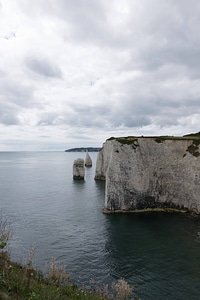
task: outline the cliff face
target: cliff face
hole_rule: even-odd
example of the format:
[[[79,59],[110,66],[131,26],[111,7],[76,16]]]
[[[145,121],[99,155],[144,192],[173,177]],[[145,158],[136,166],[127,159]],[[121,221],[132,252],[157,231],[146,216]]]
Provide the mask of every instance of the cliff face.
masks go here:
[[[98,155],[96,169],[95,179],[106,179],[105,204],[104,209],[111,212],[122,211],[129,211],[149,209],[170,208],[196,212],[200,214],[200,138],[185,137],[181,138],[157,137],[147,138],[141,137],[137,138],[132,137],[128,138],[113,138],[105,142]]]

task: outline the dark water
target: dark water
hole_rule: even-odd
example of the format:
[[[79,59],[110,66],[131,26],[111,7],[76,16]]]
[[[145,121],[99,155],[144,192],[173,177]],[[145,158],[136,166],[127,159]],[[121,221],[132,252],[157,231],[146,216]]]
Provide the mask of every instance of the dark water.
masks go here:
[[[85,153],[45,152],[0,152],[0,209],[12,224],[13,236],[10,247],[12,257],[21,262],[26,262],[29,249],[35,246],[36,252],[34,260],[35,266],[44,269],[46,264],[53,257],[57,258],[61,263],[65,265],[73,280],[81,285],[89,286],[89,282],[92,277],[100,285],[123,277],[129,283],[135,285],[135,295],[143,300],[187,299],[200,300],[200,219],[189,215],[157,213],[107,215],[101,214],[104,200],[104,183],[94,181],[94,176],[96,157],[97,153],[90,153],[93,160],[93,167],[86,169],[86,177],[84,182],[72,180],[72,166],[74,159],[80,157],[85,158]]]

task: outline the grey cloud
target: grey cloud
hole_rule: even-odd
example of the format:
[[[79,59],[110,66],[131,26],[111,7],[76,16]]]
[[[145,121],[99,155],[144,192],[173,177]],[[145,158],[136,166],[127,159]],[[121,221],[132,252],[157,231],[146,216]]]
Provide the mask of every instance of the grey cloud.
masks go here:
[[[48,59],[42,58],[30,57],[25,60],[26,67],[35,73],[41,76],[53,78],[62,78],[62,73],[59,67],[47,60]]]
[[[87,105],[78,105],[77,107],[73,104],[72,103],[70,113],[68,112],[58,112],[54,113],[54,112],[43,113],[38,116],[39,118],[38,126],[48,126],[65,125],[69,125],[73,127],[87,127],[85,128],[94,127],[104,127],[104,122],[106,119],[106,117],[104,113],[106,110],[102,108],[94,107],[92,108]]]
[[[93,136],[89,136],[84,132],[81,133],[81,129],[79,129],[79,134],[73,134],[73,139],[76,140],[82,140],[83,142],[88,140],[88,141],[92,140],[91,141],[93,140]]]
[[[126,130],[148,127],[160,128],[178,126],[186,119],[188,120],[199,113],[200,85],[200,41],[199,28],[200,2],[184,0],[177,1],[167,0],[116,1],[98,0],[36,0],[29,3],[25,0],[19,0],[19,6],[25,13],[21,20],[34,18],[36,25],[33,30],[39,37],[39,41],[44,40],[44,50],[52,57],[46,56],[42,57],[32,54],[25,58],[18,56],[14,57],[21,71],[21,60],[26,74],[19,72],[20,76],[12,80],[12,73],[5,68],[0,71],[0,85],[2,108],[0,114],[1,122],[5,124],[18,124],[17,115],[20,109],[36,107],[38,109],[29,112],[33,117],[33,123],[38,121],[38,126],[57,126],[58,130],[69,126],[78,132],[83,128],[93,129],[100,128],[105,132],[110,128],[117,132],[120,127]],[[49,54],[45,47],[45,38],[50,39],[52,35],[64,48],[58,50],[55,46]],[[57,54],[60,53],[59,61],[63,61],[66,83],[63,77],[62,71],[56,61]],[[116,3],[128,6],[127,14],[115,9]],[[95,81],[95,74],[102,78],[92,86],[86,86],[85,82]],[[58,79],[64,80],[54,80],[54,85],[50,87],[41,79]],[[16,45],[18,36],[16,31],[16,38],[8,42],[2,40],[7,47],[12,43]],[[37,104],[34,93],[35,89],[39,100]],[[73,51],[69,60],[67,51]],[[39,29],[41,24],[41,34],[34,31]],[[6,107],[2,104],[6,102],[10,105]],[[27,56],[26,47],[22,46]],[[83,56],[88,50],[88,57]],[[66,111],[70,105],[70,112]],[[43,95],[45,99],[42,105]],[[29,86],[24,83],[29,82]]]
[[[161,127],[162,128],[166,127],[167,126],[177,126],[179,124],[179,120],[176,115],[175,119],[174,117],[173,119],[172,116],[168,115],[170,116],[164,116],[162,115],[158,117],[159,118],[154,119],[154,124],[155,124]]]
[[[112,127],[117,127],[115,128],[122,126],[130,128],[132,127],[133,128],[146,126],[150,124],[151,123],[150,119],[146,116],[142,115],[138,116],[136,113],[130,114],[132,113],[123,112],[125,113],[118,112],[120,113],[116,113],[110,120],[110,125],[111,123]]]
[[[101,116],[105,115],[108,111],[108,106],[102,103],[102,105],[93,103],[95,104],[93,105],[84,104],[74,105],[72,102],[71,107],[76,113],[77,113],[81,115],[85,115],[90,118],[91,118],[97,114]]]
[[[199,75],[199,70],[200,64],[199,59],[200,51],[198,47],[193,46],[189,46],[190,42],[188,40],[185,44],[184,42],[179,43],[175,43],[171,40],[163,47],[157,47],[156,41],[152,41],[152,45],[145,49],[140,52],[139,59],[137,62],[137,67],[143,70],[149,71],[153,71],[158,69],[165,65],[174,65],[174,67],[183,66],[187,67],[187,74],[192,76]],[[135,64],[133,60],[132,67]]]
[[[2,79],[6,77],[6,75],[7,75],[5,71],[0,69],[0,78],[2,78]]]
[[[112,18],[113,11],[111,7],[108,14],[108,9],[110,5],[106,0],[92,0],[94,1],[86,0],[79,0],[75,1],[67,0],[51,0],[47,1],[43,0],[36,0],[30,4],[25,1],[21,0],[23,4],[23,11],[27,14],[31,15],[34,17],[40,18],[40,16],[44,14],[50,18],[54,18],[56,22],[59,19],[66,22],[66,31],[64,30],[60,33],[66,41],[73,41],[79,44],[84,43],[90,43],[99,45],[103,46],[110,45],[112,40],[112,43],[117,45],[122,46],[123,35],[119,36],[117,29],[114,33],[109,24],[109,18],[113,19]]]
[[[59,119],[59,122],[73,125],[71,126],[96,127],[105,128],[109,126],[117,130],[120,126],[137,128],[147,126],[153,123],[159,126],[170,126],[178,124],[180,118],[196,112],[199,105],[200,88],[194,86],[195,91],[192,91],[192,86],[187,87],[182,84],[177,90],[176,83],[168,86],[163,85],[163,81],[160,82],[155,76],[150,82],[148,77],[143,77],[136,80],[128,80],[124,83],[112,86],[102,100],[102,104],[98,104],[94,101],[93,105],[88,105],[86,100],[83,99],[83,103],[77,105],[72,103],[71,105],[72,113],[64,115]],[[119,94],[121,96],[115,96]]]
[[[67,114],[60,116],[59,121],[64,124],[66,124],[77,127],[96,128],[105,128],[108,126],[113,128],[117,128],[121,126],[130,127],[135,127],[144,126],[150,124],[150,120],[148,116],[144,116],[145,112],[142,114],[138,114],[138,112],[131,107],[131,110],[127,102],[120,103],[120,104],[115,106],[112,102],[107,101],[106,106],[105,104],[92,106],[85,104],[79,105],[77,106],[72,104],[70,108],[73,108],[73,113]]]
[[[71,107],[72,110],[73,108],[73,113],[69,114],[71,115],[66,115],[65,120],[70,124],[72,124],[76,126],[93,127],[104,127],[110,112],[109,106],[102,103],[102,105],[97,104],[93,103],[95,104],[93,106],[85,104],[80,105],[80,104],[76,106],[72,102]]]
[[[19,123],[19,121],[17,117],[17,111],[16,107],[10,107],[9,105],[1,103],[0,118],[0,123],[6,125],[18,125]]]
[[[61,0],[59,7],[56,2],[57,11],[60,17],[62,17],[64,20],[72,25],[71,28],[73,34],[73,38],[86,41],[91,40],[94,42],[100,38],[105,34],[106,28],[106,12],[105,8],[104,1],[93,0],[93,1],[88,0],[84,0],[70,1]]]
[[[2,102],[13,103],[19,106],[20,107],[31,107],[37,104],[33,102],[33,91],[31,87],[29,86],[23,85],[23,84],[16,81],[16,82],[7,78],[6,80],[2,80],[0,83],[0,99]]]
[[[188,45],[195,47],[200,39],[198,31],[199,23],[200,3],[194,0],[190,2],[179,1],[179,2],[161,0],[151,1],[141,1],[141,5],[142,9],[137,8],[134,1],[126,1],[129,12],[125,21],[123,18],[123,13],[116,12],[115,8],[115,4],[96,0],[92,2],[88,0],[68,1],[62,0],[58,6],[56,2],[58,15],[67,22],[71,22],[72,38],[76,38],[80,42],[90,41],[101,45],[117,49],[133,49],[130,51],[138,51],[137,55],[141,58],[141,63],[146,61],[148,68],[148,63],[151,62],[150,67],[159,66],[163,63],[163,60],[172,61],[182,57],[181,52],[186,55],[192,51]],[[119,22],[113,24],[112,21],[116,16]],[[177,54],[174,57],[173,50],[177,50]],[[184,61],[184,55],[182,61]]]
[[[139,69],[151,72],[157,70],[163,66],[168,64],[176,66],[181,65],[187,67],[187,74],[195,77],[199,75],[199,69],[200,65],[199,60],[200,39],[198,30],[199,26],[200,3],[196,1],[188,2],[180,1],[176,2],[172,1],[154,1],[143,1],[140,3],[145,3],[144,7],[139,14],[141,20],[137,19],[136,21],[132,18],[130,25],[130,36],[125,46],[129,54],[130,60],[124,68],[131,69]],[[134,26],[139,24],[141,26]]]
[[[3,37],[8,40],[9,40],[16,37],[16,36],[15,32],[11,32]]]
[[[72,115],[65,115],[60,118],[60,123],[70,125],[74,127],[79,127],[84,128],[82,127],[91,128],[101,127],[104,128],[105,126],[105,122],[107,121],[106,117],[104,118],[100,117],[98,114],[98,113],[92,116],[87,114],[88,115],[82,114],[77,112]]]
[[[79,0],[75,1],[67,0],[36,0],[29,4],[26,0],[21,0],[21,5],[25,13],[38,18],[44,15],[55,19],[59,18],[65,21],[70,27],[71,32],[68,37],[71,40],[75,39],[78,43],[89,42],[100,44],[104,46],[117,47],[125,49],[130,48],[139,50],[139,55],[148,57],[148,51],[155,49],[155,57],[157,52],[165,50],[165,56],[170,55],[169,51],[173,45],[181,46],[192,40],[199,40],[198,36],[200,4],[196,0],[192,0],[188,2],[183,0],[179,1],[154,0],[150,1],[141,0],[139,6],[136,1],[124,1],[128,8],[127,16],[124,20],[123,12],[116,12],[115,7],[117,3],[111,1],[101,0]],[[117,16],[117,22],[112,22]],[[122,25],[124,30],[120,30]],[[157,62],[159,65],[159,57]]]
[[[61,117],[58,113],[52,112],[48,112],[50,113],[43,113],[39,115],[39,119],[40,119],[38,123],[39,126],[53,126],[58,124]]]
[[[159,81],[159,77],[156,77],[151,80],[148,78],[143,77],[137,80],[127,81],[115,88],[115,92],[119,91],[121,95],[119,99],[113,100],[110,104],[108,99],[106,107],[108,111],[101,117],[114,126],[118,127],[118,126],[123,125],[127,127],[141,127],[153,124],[160,126],[170,126],[179,124],[180,118],[191,116],[200,111],[199,110],[200,89],[198,86],[198,80],[194,85],[187,81],[187,85],[183,83],[170,82],[168,85],[163,84],[163,81]],[[113,99],[112,91],[110,98]]]

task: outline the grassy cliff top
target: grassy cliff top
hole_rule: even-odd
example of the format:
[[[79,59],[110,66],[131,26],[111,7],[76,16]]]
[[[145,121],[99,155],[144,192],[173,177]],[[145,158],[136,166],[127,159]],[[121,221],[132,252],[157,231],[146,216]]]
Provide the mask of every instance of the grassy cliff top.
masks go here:
[[[200,132],[196,133],[192,133],[187,135],[179,136],[167,136],[169,135],[163,136],[135,136],[117,137],[111,137],[108,139],[106,140],[117,140],[118,142],[125,143],[130,143],[136,141],[140,138],[144,138],[149,139],[147,138],[155,139],[155,141],[159,142],[160,139],[160,141],[169,140],[196,140],[200,139]]]
[[[189,146],[188,147],[186,151],[187,151],[191,154],[196,157],[199,157],[200,155],[199,147],[200,143],[200,132],[196,133],[192,133],[187,135],[181,136],[143,136],[135,137],[137,136],[118,137],[112,137],[107,140],[115,140],[124,145],[130,145],[135,149],[139,146],[138,141],[138,139],[143,138],[150,139],[150,138],[154,140],[155,142],[160,144],[161,143],[165,142],[167,140],[172,140],[176,141],[181,140],[187,140],[192,141],[191,145]],[[184,157],[186,155],[185,153]]]
[[[11,261],[7,252],[0,251],[0,300],[12,300],[16,299],[21,300],[56,300],[114,300],[112,299],[118,300],[129,299],[129,295],[131,295],[133,288],[127,282],[120,278],[116,283],[112,283],[111,291],[107,290],[107,286],[99,287],[92,284],[90,289],[84,289],[69,281],[69,275],[65,272],[64,267],[60,265],[53,259],[48,267],[48,271],[46,276],[40,271],[32,267],[31,261],[24,265]]]

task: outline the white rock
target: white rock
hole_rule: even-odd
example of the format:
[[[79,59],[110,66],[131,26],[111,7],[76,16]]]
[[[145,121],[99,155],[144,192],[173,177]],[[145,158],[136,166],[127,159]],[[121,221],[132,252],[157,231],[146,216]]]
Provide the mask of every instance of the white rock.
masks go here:
[[[104,143],[103,148],[99,153],[97,158],[95,179],[106,179],[105,204],[105,210],[113,212],[116,211],[130,211],[148,209],[165,209],[170,208],[195,212],[200,214],[200,150],[199,148],[200,140],[196,142],[192,138],[180,139],[173,139],[145,138],[142,137],[134,139],[131,143],[127,140],[114,139],[108,140]]]
[[[92,167],[92,160],[88,152],[89,151],[86,152],[85,165],[87,167]]]
[[[81,180],[84,179],[85,174],[84,159],[80,158],[79,158],[75,160],[73,164],[73,178],[77,180]]]

